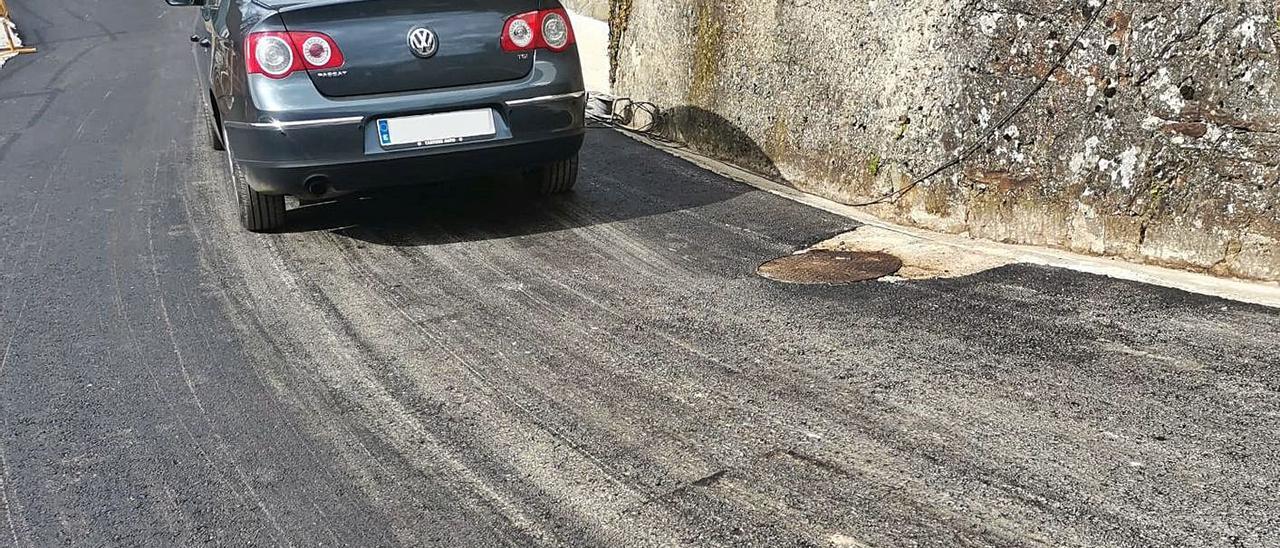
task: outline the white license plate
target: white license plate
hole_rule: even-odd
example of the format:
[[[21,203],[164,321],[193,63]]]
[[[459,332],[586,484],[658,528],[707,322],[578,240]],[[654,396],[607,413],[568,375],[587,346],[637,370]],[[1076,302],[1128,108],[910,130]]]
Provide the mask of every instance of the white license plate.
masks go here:
[[[490,138],[496,135],[493,113],[492,109],[477,109],[397,118],[381,119],[377,121],[380,143],[384,148],[441,145]]]

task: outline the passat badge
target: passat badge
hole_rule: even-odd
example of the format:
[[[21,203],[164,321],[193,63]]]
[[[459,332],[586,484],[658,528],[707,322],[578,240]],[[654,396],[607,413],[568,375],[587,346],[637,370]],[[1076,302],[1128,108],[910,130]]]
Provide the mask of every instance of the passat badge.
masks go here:
[[[431,30],[425,27],[414,27],[408,34],[407,40],[409,48],[415,56],[425,59],[433,56],[437,53],[439,45],[437,35]]]

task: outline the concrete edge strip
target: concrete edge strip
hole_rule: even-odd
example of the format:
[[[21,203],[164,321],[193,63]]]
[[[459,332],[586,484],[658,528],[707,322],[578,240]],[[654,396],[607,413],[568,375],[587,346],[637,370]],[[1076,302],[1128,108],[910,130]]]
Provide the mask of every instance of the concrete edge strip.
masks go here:
[[[1048,248],[1008,244],[928,231],[889,223],[850,206],[788,187],[733,165],[685,149],[672,147],[637,134],[621,131],[624,135],[718,174],[763,191],[818,209],[908,237],[953,247],[962,252],[976,251],[1022,263],[1054,267],[1170,288],[1247,303],[1280,308],[1280,284],[1247,281],[1215,277],[1210,275],[1124,261],[1120,259],[1096,257]]]

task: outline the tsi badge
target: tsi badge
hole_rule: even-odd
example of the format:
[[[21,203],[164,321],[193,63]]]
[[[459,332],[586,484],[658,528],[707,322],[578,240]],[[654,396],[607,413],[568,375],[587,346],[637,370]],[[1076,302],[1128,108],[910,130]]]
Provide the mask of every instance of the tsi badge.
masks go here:
[[[439,45],[438,37],[435,32],[425,27],[420,26],[414,28],[409,31],[407,38],[409,48],[414,55],[424,59],[432,57],[437,53]]]

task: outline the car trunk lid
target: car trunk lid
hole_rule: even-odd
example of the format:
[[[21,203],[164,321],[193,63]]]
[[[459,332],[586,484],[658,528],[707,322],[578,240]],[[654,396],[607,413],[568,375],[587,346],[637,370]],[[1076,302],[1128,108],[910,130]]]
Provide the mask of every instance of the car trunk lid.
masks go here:
[[[333,0],[290,5],[279,10],[281,19],[290,31],[307,31],[323,33],[331,37],[344,54],[345,64],[337,69],[308,72],[318,91],[327,96],[346,96],[426,90],[519,79],[527,75],[532,68],[533,56],[527,53],[510,53],[502,50],[501,37],[506,20],[513,15],[535,10],[538,0]],[[436,41],[434,52],[417,50],[411,44],[410,33],[416,29],[429,29]],[[423,37],[419,31],[419,47]]]

